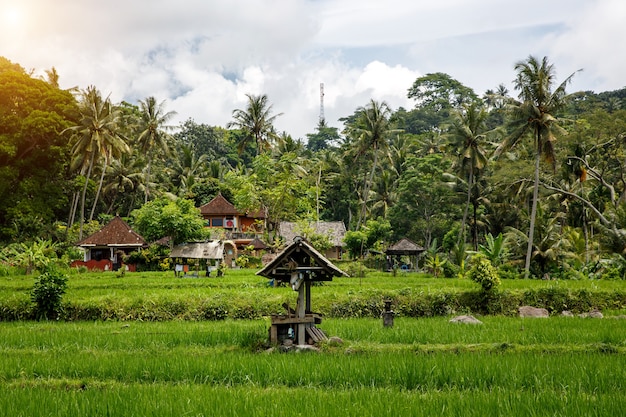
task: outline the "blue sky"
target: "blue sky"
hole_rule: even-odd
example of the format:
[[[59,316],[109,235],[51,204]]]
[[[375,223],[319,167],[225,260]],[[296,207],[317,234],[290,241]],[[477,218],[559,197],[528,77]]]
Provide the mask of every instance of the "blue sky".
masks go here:
[[[196,122],[224,126],[230,121],[233,109],[245,107],[245,94],[267,94],[275,112],[284,114],[276,119],[276,127],[299,139],[314,131],[319,116],[319,85],[325,83],[324,112],[330,126],[342,127],[338,119],[349,115],[372,99],[385,100],[393,108],[412,106],[405,93],[417,77],[433,72],[445,72],[480,94],[502,83],[511,85],[514,63],[531,55],[547,56],[556,67],[559,81],[580,68],[568,91],[588,90],[605,91],[626,87],[626,55],[619,50],[626,39],[626,3],[622,0],[528,0],[522,3],[508,0],[309,0],[75,0],[0,0],[0,54],[39,75],[54,66],[59,74],[62,88],[95,86],[115,100],[135,101],[150,96],[166,101],[168,109],[178,111],[178,122],[192,117]]]

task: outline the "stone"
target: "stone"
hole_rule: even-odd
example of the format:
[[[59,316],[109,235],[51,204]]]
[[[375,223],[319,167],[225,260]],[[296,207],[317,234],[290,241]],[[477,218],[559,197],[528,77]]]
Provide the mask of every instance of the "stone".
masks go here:
[[[602,318],[604,317],[602,313],[597,309],[595,309],[590,312],[589,311],[588,317],[593,318]]]
[[[543,308],[538,308],[530,306],[523,306],[518,309],[520,317],[527,318],[545,318],[549,317],[549,313],[547,309]]]
[[[318,352],[321,350],[317,347],[312,345],[297,345],[295,346],[296,352]]]
[[[470,315],[463,315],[452,318],[448,321],[451,323],[455,323],[474,324],[483,324],[481,321]]]
[[[567,310],[565,310],[561,312],[561,316],[568,317],[574,317],[574,315],[571,311]]]
[[[333,336],[329,338],[328,343],[331,346],[339,346],[343,344],[344,343],[342,339],[341,338],[336,336]]]

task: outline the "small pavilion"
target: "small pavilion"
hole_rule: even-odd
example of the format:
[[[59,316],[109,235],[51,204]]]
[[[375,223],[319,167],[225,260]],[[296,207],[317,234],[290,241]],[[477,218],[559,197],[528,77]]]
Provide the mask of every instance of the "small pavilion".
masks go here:
[[[412,268],[409,269],[417,269],[419,257],[425,250],[422,246],[418,245],[409,239],[407,238],[403,238],[388,248],[385,252],[387,256],[387,270],[393,269],[393,265],[400,264],[400,257],[407,256],[411,260]]]
[[[311,283],[322,281],[331,281],[334,276],[348,276],[347,274],[335,266],[319,252],[301,237],[295,237],[292,243],[288,246],[261,270],[257,274],[273,280],[277,283],[287,283],[293,290],[298,292],[297,304],[295,310],[291,309],[287,303],[283,304],[286,310],[286,315],[273,315],[270,331],[270,342],[274,344],[282,343],[285,339],[292,338],[295,344],[311,344],[327,338],[315,325],[321,323],[321,315],[312,311],[311,306]]]

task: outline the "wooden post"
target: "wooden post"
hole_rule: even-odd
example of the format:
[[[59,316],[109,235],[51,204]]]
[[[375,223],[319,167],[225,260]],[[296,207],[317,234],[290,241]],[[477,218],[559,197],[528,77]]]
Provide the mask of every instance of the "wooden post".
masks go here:
[[[306,299],[306,304],[305,313],[307,312],[311,312],[311,282],[312,281],[308,280],[305,283],[306,295],[305,293]]]
[[[306,315],[305,310],[305,286],[301,286],[298,290],[298,301],[296,314],[297,318],[304,319]],[[297,344],[305,344],[305,338],[306,334],[305,332],[306,324],[304,323],[297,323]]]

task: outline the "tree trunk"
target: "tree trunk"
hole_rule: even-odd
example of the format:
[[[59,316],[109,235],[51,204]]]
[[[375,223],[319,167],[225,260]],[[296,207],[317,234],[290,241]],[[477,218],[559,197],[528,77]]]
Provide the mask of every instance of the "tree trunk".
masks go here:
[[[79,240],[82,240],[85,214],[85,206],[86,194],[87,190],[94,159],[95,155],[93,152],[91,156],[86,177],[85,178],[85,182],[82,193],[81,204],[80,224],[79,233]]]
[[[144,203],[148,202],[150,192],[149,191],[150,172],[151,170],[151,158],[149,158],[147,168],[145,186],[145,199]]]
[[[525,264],[525,278],[529,278],[530,272],[530,264],[532,255],[534,232],[536,217],[538,199],[539,177],[539,168],[541,153],[539,142],[539,137],[537,143],[537,150],[535,158],[535,168],[534,177],[533,196],[530,223],[528,239],[528,243]]]
[[[473,178],[473,169],[470,169],[468,181],[468,187],[466,203],[462,220],[459,236],[457,239],[457,246],[460,245],[461,241],[465,242],[465,227],[467,219],[468,212],[471,199],[471,194]]]
[[[361,213],[359,217],[359,221],[357,225],[357,230],[359,230],[361,225],[365,224],[367,215],[367,202],[374,176],[377,165],[378,154],[376,146],[374,148],[374,159],[369,177],[369,179],[365,181],[363,192],[363,204],[361,209]]]
[[[108,165],[108,158],[105,154],[105,158],[103,163],[102,170],[98,187],[90,215],[90,216],[89,220],[92,221],[99,198],[103,183],[105,174],[106,172],[106,168]]]

